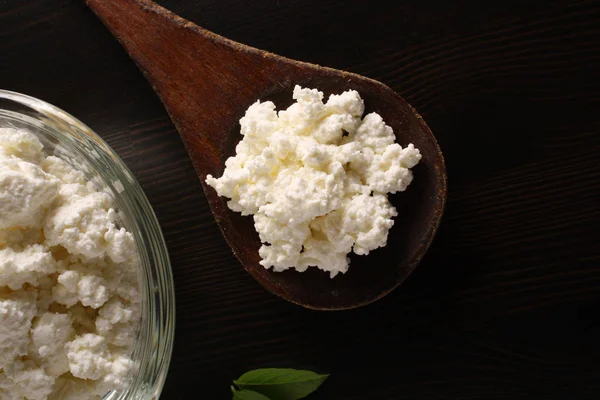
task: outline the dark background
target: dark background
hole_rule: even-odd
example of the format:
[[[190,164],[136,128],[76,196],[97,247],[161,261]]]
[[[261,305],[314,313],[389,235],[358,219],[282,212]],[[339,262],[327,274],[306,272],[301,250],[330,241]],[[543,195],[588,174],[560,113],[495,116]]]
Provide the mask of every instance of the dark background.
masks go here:
[[[311,369],[332,375],[311,399],[497,400],[502,399],[598,399],[600,395],[600,87],[600,1],[541,1],[409,0],[388,2],[343,0],[163,0],[158,3],[204,27],[234,40],[296,59],[359,73],[386,83],[413,104],[430,125],[446,157],[449,182],[448,205],[438,234],[420,266],[398,289],[380,301],[356,310],[336,312],[309,311],[274,297],[256,283],[237,262],[219,232],[182,143],[157,97],[122,48],[81,0],[0,0],[0,86],[46,100],[77,116],[109,142],[135,173],[154,207],[168,243],[176,286],[177,320],[175,349],[162,399],[228,399],[230,381],[248,369],[273,366]]]

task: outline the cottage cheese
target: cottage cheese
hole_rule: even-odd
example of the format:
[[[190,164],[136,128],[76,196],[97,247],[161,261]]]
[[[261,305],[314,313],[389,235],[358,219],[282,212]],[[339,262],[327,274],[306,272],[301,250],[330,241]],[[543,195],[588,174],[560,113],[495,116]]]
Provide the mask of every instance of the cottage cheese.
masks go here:
[[[141,311],[136,252],[132,235],[119,225],[117,215],[109,195],[98,191],[85,179],[85,175],[60,158],[44,155],[41,142],[28,131],[0,127],[0,400],[30,400],[99,399],[110,390],[124,388],[135,364],[130,356],[138,328]]]
[[[404,191],[413,179],[411,170],[421,159],[421,153],[410,143],[404,148],[396,142],[394,132],[377,113],[369,113],[363,119],[364,103],[358,93],[352,90],[332,96],[324,104],[322,91],[295,86],[293,96],[296,101],[288,109],[276,112],[274,103],[258,101],[249,107],[240,122],[243,138],[236,147],[236,155],[227,160],[222,178],[207,176],[206,183],[215,189],[220,196],[229,197],[228,208],[245,215],[253,215],[255,227],[263,244],[259,251],[263,266],[278,271],[294,268],[302,272],[312,265],[330,273],[332,278],[349,267],[348,252],[366,256],[370,251],[386,245],[389,230],[397,213],[386,194]]]

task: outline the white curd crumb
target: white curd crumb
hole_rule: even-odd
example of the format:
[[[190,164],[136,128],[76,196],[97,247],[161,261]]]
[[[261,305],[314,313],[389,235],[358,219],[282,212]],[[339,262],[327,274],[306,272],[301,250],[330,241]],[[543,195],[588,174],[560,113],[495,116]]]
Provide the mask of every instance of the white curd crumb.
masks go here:
[[[32,321],[36,313],[36,292],[31,290],[8,291],[4,289],[0,289],[0,369],[5,369],[10,366],[14,359],[27,353],[28,336]]]
[[[20,400],[24,399],[31,400],[43,400],[47,399],[53,389],[55,378],[46,374],[43,369],[30,360],[18,360],[5,366],[3,372],[0,372],[0,397],[4,400]]]
[[[0,147],[0,156],[12,157],[35,164],[37,164],[43,157],[43,145],[33,133],[20,129],[2,127],[4,128],[0,128],[0,136],[2,140],[2,143]]]
[[[61,181],[46,173],[38,166],[17,158],[13,156],[9,158],[0,156],[0,229],[15,227],[26,227],[39,226],[47,205],[52,203],[53,199],[57,196]]]
[[[57,377],[69,371],[69,365],[67,357],[64,351],[64,347],[74,334],[71,317],[67,314],[46,312],[34,322],[31,331],[31,336],[30,349],[28,356],[34,360],[38,365],[43,366],[47,374],[54,377]]]
[[[131,255],[133,248],[133,239],[130,233],[123,230],[118,232],[116,226],[117,216],[116,212],[112,207],[112,201],[108,194],[101,192],[86,192],[85,187],[61,187],[60,196],[63,203],[49,213],[44,227],[47,243],[52,246],[60,245],[66,249],[69,253],[80,256],[85,260],[98,260],[108,255],[116,258],[112,261],[119,262],[127,261],[127,254]],[[112,238],[118,239],[119,243],[113,243]]]
[[[110,355],[106,341],[104,337],[96,334],[85,334],[78,337],[65,345],[66,353],[68,360],[70,373],[75,377],[85,379],[97,380],[103,376],[109,365],[109,357]]]
[[[56,271],[56,263],[47,247],[39,244],[26,247],[21,250],[16,250],[10,247],[0,250],[0,287],[6,286],[13,290],[18,290],[26,283],[34,286],[38,286],[38,279],[45,277]]]

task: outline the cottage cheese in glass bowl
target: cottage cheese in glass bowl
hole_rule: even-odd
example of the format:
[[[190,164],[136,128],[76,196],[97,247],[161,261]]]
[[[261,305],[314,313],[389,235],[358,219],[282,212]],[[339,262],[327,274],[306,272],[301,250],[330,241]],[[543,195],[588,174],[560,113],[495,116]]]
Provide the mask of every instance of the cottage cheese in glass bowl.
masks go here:
[[[146,197],[132,174],[112,149],[85,125],[65,112],[43,101],[14,92],[0,91],[0,398],[5,400],[126,399],[153,399],[160,396],[172,350],[174,327],[174,293],[168,254],[159,225]]]

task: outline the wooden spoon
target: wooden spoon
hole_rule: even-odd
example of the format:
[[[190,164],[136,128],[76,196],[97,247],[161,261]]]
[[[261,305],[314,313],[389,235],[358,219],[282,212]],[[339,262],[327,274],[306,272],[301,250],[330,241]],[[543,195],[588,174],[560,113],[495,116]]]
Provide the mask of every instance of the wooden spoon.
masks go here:
[[[234,42],[204,29],[147,0],[86,0],[89,6],[121,43],[149,81],[165,106],[185,145],[202,184],[211,209],[226,240],[245,269],[267,290],[291,302],[311,309],[330,310],[349,309],[373,302],[391,291],[405,279],[420,261],[435,234],[443,212],[446,196],[446,178],[443,157],[434,137],[426,124],[413,108],[395,92],[380,82],[355,74],[289,59]],[[292,103],[292,91],[295,84],[324,91],[325,95],[356,89],[365,101],[366,112],[378,112],[393,129],[401,146],[413,143],[424,156],[414,171],[414,180],[406,192],[389,197],[399,212],[389,236],[387,246],[376,250],[367,256],[351,256],[350,270],[330,280],[329,274],[314,268],[302,273],[294,271],[274,272],[261,266],[258,251],[261,244],[250,217],[243,217],[227,208],[227,198],[219,197],[213,189],[205,184],[206,175],[222,176],[226,158],[235,154],[235,145],[240,140],[239,121],[248,107],[257,100],[272,100],[279,109],[286,108]]]

